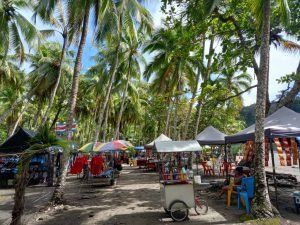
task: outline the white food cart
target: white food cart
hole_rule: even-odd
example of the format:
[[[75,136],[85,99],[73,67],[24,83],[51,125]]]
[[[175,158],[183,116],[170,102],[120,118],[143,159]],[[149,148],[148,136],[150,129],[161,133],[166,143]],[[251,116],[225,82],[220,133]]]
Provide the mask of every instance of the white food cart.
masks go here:
[[[157,151],[160,155],[162,162],[160,166],[160,180],[161,202],[164,209],[171,217],[175,221],[182,221],[188,218],[189,209],[195,207],[194,185],[193,182],[192,157],[191,152],[200,151],[201,147],[197,141],[162,141],[160,142],[155,142],[155,147]]]

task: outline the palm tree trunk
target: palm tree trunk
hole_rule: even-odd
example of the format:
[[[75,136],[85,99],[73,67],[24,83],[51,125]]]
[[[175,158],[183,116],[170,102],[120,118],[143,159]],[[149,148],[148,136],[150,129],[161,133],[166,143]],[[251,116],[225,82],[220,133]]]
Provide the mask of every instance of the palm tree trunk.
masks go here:
[[[169,105],[167,113],[166,127],[165,128],[164,133],[167,135],[169,128],[170,119],[172,111],[173,106],[173,102],[171,96],[169,99]]]
[[[111,71],[111,76],[109,84],[105,97],[105,99],[101,108],[99,112],[98,123],[95,131],[94,142],[96,143],[98,140],[102,123],[103,122],[104,112],[109,100],[111,91],[112,91],[113,82],[114,82],[119,62],[119,54],[120,44],[119,42],[116,48],[116,55],[115,59],[114,64]]]
[[[266,103],[266,94],[267,80],[269,68],[269,51],[270,29],[270,22],[271,0],[263,0],[263,21],[261,39],[262,37],[262,42],[260,52],[260,64],[258,82],[257,90],[256,111],[255,136],[254,172],[255,174],[255,196],[252,202],[252,212],[256,218],[266,218],[273,217],[272,205],[271,204],[268,192],[264,167],[265,160],[264,141],[264,126]]]
[[[22,118],[22,117],[29,105],[30,104],[26,104],[22,110],[17,120],[14,125],[12,130],[11,130],[9,135],[7,136],[9,137],[13,135],[14,134],[17,127]]]
[[[197,114],[196,124],[194,134],[195,138],[196,137],[198,133],[199,125],[201,116],[202,108],[202,104],[200,99],[198,102],[197,112],[196,116]]]
[[[50,127],[51,130],[55,125],[57,121],[63,107],[62,105],[63,101],[62,99],[59,103],[59,107],[54,118]]]
[[[59,175],[57,180],[55,189],[52,196],[51,203],[54,205],[59,205],[64,203],[64,190],[67,173],[69,164],[69,161],[65,155],[65,153],[62,153],[61,157],[61,161]]]
[[[34,119],[33,127],[34,129],[38,127],[37,126],[41,113],[43,106],[43,105],[42,101],[38,101],[38,104],[36,114],[34,115],[35,121]]]
[[[72,87],[69,102],[69,108],[67,124],[68,139],[71,140],[72,132],[72,127],[76,104],[78,90],[79,82],[79,78],[81,67],[82,57],[87,35],[88,29],[88,23],[90,11],[90,6],[88,2],[87,1],[86,6],[85,13],[83,23],[81,37],[75,62],[73,76]]]
[[[174,125],[173,134],[173,140],[177,140],[177,131],[178,115],[178,110],[179,100],[179,96],[176,96],[175,99],[175,103],[174,118],[174,122],[173,127]]]
[[[25,191],[27,183],[27,177],[29,161],[27,164],[27,162],[23,163],[21,158],[21,163],[19,167],[20,172],[17,176],[15,188],[14,205],[12,213],[12,220],[10,224],[11,225],[22,225],[21,218],[24,212],[25,195]]]
[[[107,129],[108,121],[109,109],[109,105],[108,103],[105,111],[105,118],[103,128],[103,141],[106,142]]]
[[[0,117],[0,124],[4,123],[3,122],[8,116],[9,115],[21,104],[23,103],[25,104],[29,104],[28,100],[33,96],[34,89],[31,90],[24,96],[19,100],[17,100],[12,104],[10,108],[3,113]]]
[[[128,90],[129,83],[131,72],[131,56],[128,57],[130,57],[128,67],[128,72],[127,76],[125,90],[124,88],[122,99],[121,105],[118,117],[116,128],[114,139],[119,139],[120,123],[121,125],[122,116],[126,99],[126,97]]]
[[[186,140],[188,129],[190,121],[192,109],[193,108],[194,100],[196,96],[198,88],[198,85],[200,77],[200,67],[199,67],[197,72],[195,88],[193,91],[191,100],[189,104],[189,108],[188,113],[186,119],[186,121],[183,134],[183,140]]]
[[[48,106],[44,116],[42,120],[41,126],[39,127],[44,127],[46,123],[50,113],[52,106],[53,105],[57,90],[59,86],[62,74],[62,65],[65,59],[66,51],[67,51],[68,39],[68,33],[66,30],[63,35],[63,45],[60,59],[60,63],[59,67],[58,76],[53,90],[51,94]]]

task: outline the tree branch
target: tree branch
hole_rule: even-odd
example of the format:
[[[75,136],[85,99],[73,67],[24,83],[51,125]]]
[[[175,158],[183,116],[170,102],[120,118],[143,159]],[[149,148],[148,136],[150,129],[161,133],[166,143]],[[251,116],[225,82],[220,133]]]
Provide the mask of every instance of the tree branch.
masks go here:
[[[254,86],[251,86],[244,90],[240,92],[235,95],[233,95],[223,99],[218,99],[218,101],[226,101],[239,96],[243,94],[256,87],[258,86],[256,85],[252,85]]]

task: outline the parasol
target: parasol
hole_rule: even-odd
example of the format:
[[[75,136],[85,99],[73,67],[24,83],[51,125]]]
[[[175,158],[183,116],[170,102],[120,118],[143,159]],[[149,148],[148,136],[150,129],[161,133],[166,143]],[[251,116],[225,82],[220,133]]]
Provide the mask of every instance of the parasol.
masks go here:
[[[125,150],[130,147],[133,147],[131,143],[127,141],[123,140],[116,140],[106,143],[104,143],[95,148],[94,152],[99,152],[112,151]]]
[[[89,142],[91,143],[88,143],[83,146],[79,149],[79,151],[84,152],[91,152],[93,150],[94,142]],[[96,142],[96,147],[94,148],[96,148],[102,144],[100,142]]]

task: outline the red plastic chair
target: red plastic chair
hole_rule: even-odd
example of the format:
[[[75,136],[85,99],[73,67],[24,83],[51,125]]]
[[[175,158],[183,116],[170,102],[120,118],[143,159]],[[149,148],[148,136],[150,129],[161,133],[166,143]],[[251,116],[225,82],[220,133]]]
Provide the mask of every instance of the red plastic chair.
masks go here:
[[[212,173],[214,176],[214,172],[212,168],[210,168],[212,167],[208,165],[207,162],[202,162],[201,164],[203,167],[204,171],[204,175],[209,176],[207,175],[211,176]]]

